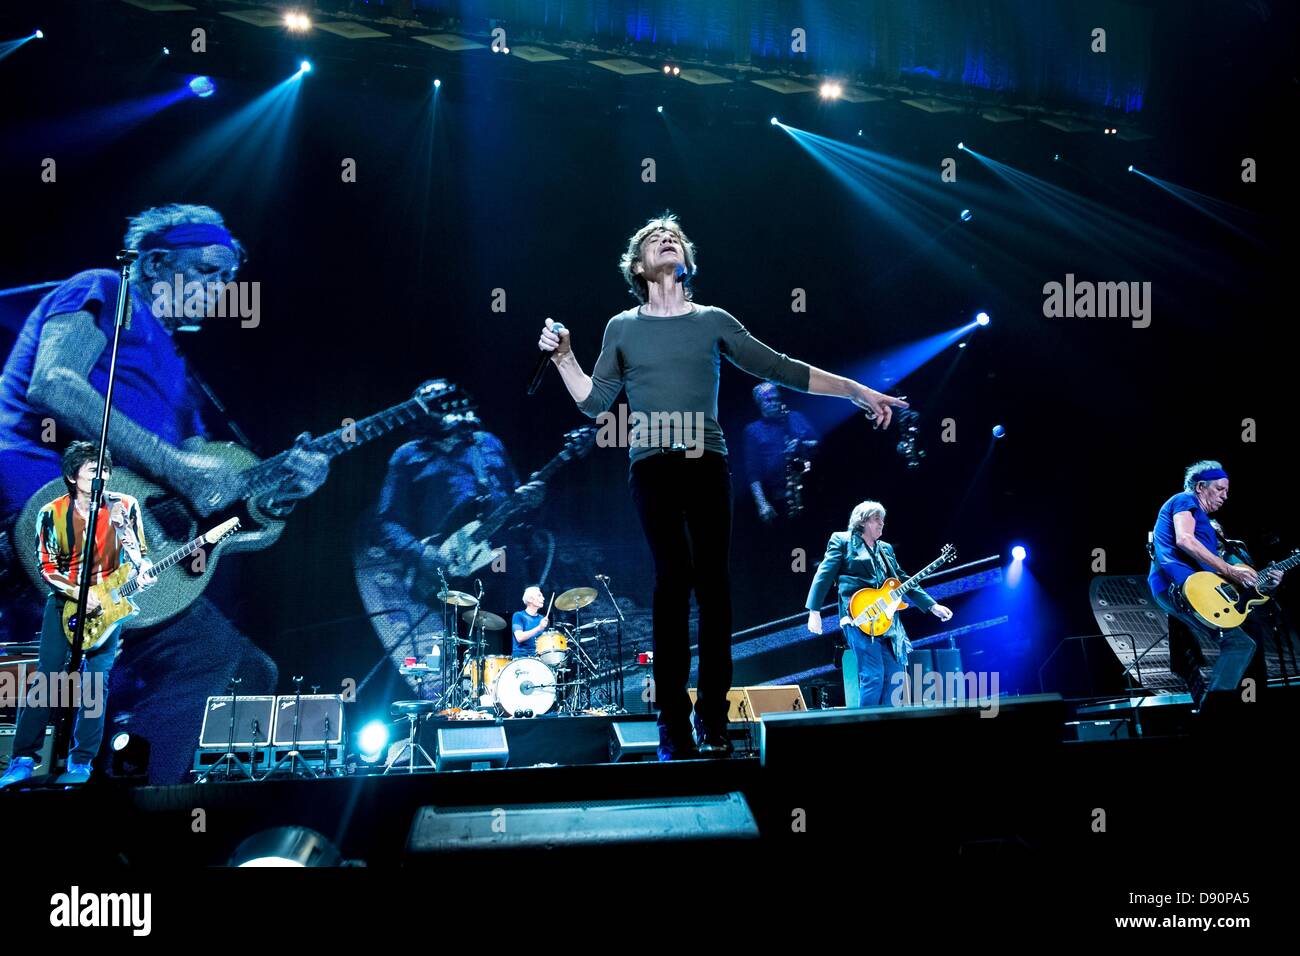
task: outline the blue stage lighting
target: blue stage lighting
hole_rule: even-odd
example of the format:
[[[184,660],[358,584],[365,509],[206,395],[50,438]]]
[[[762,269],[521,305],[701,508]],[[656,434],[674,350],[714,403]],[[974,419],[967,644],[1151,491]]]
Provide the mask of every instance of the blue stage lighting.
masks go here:
[[[959,150],[963,150],[964,148],[964,143],[960,141],[957,145],[957,149]]]
[[[299,73],[307,73],[311,72],[313,68],[311,62],[307,60],[304,60],[300,62]]]
[[[433,84],[435,88],[440,88],[441,84],[441,80],[437,78],[434,79]]]
[[[960,342],[957,347],[960,349],[964,349],[967,345],[967,343],[965,342]]]
[[[34,38],[39,39],[44,38],[44,34],[42,30],[38,29],[33,34]]]
[[[1134,166],[1132,165],[1127,166],[1127,171],[1131,173],[1134,172]]]
[[[859,129],[857,133],[858,136],[861,137],[865,134],[864,133],[862,129]]]
[[[166,56],[170,54],[170,49],[165,46],[162,49],[162,55]]]
[[[978,325],[983,326],[990,325],[991,319],[987,312],[982,311],[976,314],[975,320]]]
[[[215,92],[216,87],[213,81],[207,76],[196,76],[189,81],[189,88],[198,98],[206,98],[212,96]]]
[[[1061,158],[1059,153],[1053,155],[1053,162],[1059,162]]]
[[[657,113],[658,113],[662,114],[664,110],[663,106],[661,106],[663,105],[657,106]]]
[[[1024,561],[1028,553],[1023,545],[1017,545],[1012,548],[1012,556],[1015,561]]]
[[[996,425],[992,430],[992,434],[995,439],[1000,439],[1004,437],[1006,433],[1005,428],[1001,425]]]
[[[963,209],[960,213],[960,219],[967,222],[972,219],[972,214],[970,209]]]
[[[119,752],[125,749],[131,738],[129,733],[123,732],[119,732],[112,737],[111,742],[111,747],[114,752]]]
[[[771,116],[770,121],[771,125],[778,125],[779,121],[776,116]]]
[[[375,720],[365,725],[360,732],[358,740],[360,756],[367,762],[374,763],[382,756],[389,741],[389,727],[384,721]]]

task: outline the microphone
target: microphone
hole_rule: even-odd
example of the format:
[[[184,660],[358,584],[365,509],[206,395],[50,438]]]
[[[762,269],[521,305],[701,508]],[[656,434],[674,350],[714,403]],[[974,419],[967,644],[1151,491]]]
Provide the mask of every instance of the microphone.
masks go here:
[[[548,351],[542,351],[533,376],[526,391],[528,395],[534,394],[539,387],[544,376],[546,368],[549,363],[553,353]],[[554,321],[550,330],[558,335],[568,330],[560,323]]]

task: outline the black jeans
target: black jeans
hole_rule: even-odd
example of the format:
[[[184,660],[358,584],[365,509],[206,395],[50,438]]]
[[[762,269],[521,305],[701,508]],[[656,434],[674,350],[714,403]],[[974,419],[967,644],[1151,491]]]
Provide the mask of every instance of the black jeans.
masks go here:
[[[691,706],[687,690],[690,672],[690,595],[693,587],[699,609],[698,643],[699,653],[697,719],[708,730],[725,731],[732,672],[732,614],[729,557],[733,502],[729,464],[725,456],[708,451],[692,459],[682,452],[659,452],[632,465],[629,485],[656,568],[653,607],[653,698],[659,712],[658,723],[679,739],[689,734]]]
[[[13,746],[13,756],[38,758],[51,714],[49,703],[66,708],[68,700],[52,700],[53,686],[60,682],[57,675],[65,674],[72,647],[63,632],[61,614],[65,601],[50,595],[45,605],[37,669],[46,685],[35,701],[37,706],[25,706],[19,711]],[[107,690],[110,672],[117,656],[120,628],[116,628],[111,636],[99,647],[86,653],[83,658],[81,680],[95,682],[96,687],[81,689],[80,703],[90,703],[90,709],[78,707],[70,758],[80,764],[89,764],[98,752],[103,738]]]

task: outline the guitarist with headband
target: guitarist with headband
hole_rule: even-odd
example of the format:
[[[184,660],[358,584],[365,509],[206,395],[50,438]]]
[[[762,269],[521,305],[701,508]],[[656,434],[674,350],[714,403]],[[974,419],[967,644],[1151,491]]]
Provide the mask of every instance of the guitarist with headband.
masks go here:
[[[40,513],[36,549],[40,570],[51,590],[45,604],[37,669],[47,684],[46,699],[29,703],[21,708],[15,733],[13,756],[7,773],[0,780],[0,788],[28,779],[33,773],[49,719],[50,703],[62,706],[67,702],[49,700],[54,686],[75,687],[59,678],[66,668],[70,646],[63,629],[62,612],[66,601],[77,601],[83,550],[87,533],[92,482],[96,474],[97,445],[75,440],[64,450],[61,466],[68,493],[47,504]],[[127,562],[133,566],[144,587],[152,584],[139,502],[133,497],[104,490],[100,513],[93,523],[96,537],[95,563],[91,571],[91,585],[99,583]],[[85,653],[82,680],[95,682],[90,692],[78,687],[82,703],[98,697],[98,706],[79,708],[67,770],[59,783],[84,783],[91,775],[91,765],[103,739],[105,698],[108,676],[117,655],[119,633],[116,627],[103,643]],[[93,616],[100,608],[95,590],[90,591],[86,612]],[[112,467],[111,455],[105,449],[103,478],[109,479]]]
[[[194,378],[180,340],[214,313],[222,284],[232,283],[244,260],[243,249],[218,212],[208,206],[173,204],[144,210],[129,220],[123,246],[141,252],[129,276],[128,327],[122,331],[108,444],[118,451],[118,465],[142,474],[178,496],[205,518],[239,497],[239,485],[231,468],[218,458],[181,446],[186,439],[209,437],[209,401]],[[12,611],[5,623],[15,636],[38,628],[39,615],[15,619],[39,606],[22,566],[26,542],[13,540],[10,522],[42,486],[59,476],[59,456],[49,443],[49,429],[68,436],[97,436],[102,419],[119,278],[113,269],[82,270],[50,291],[30,313],[0,373],[0,565],[15,565],[0,577],[23,582],[5,601]],[[113,720],[150,740],[150,783],[178,783],[190,769],[207,697],[222,695],[231,677],[240,675],[247,694],[274,692],[277,675],[275,663],[233,624],[217,603],[202,595],[177,617],[128,643],[116,669]],[[328,476],[328,457],[306,448],[306,434],[282,463],[285,478],[273,492],[275,514],[284,514],[296,500],[314,492]],[[191,301],[187,288],[207,290],[204,302]]]
[[[891,692],[896,685],[901,687],[906,659],[911,646],[899,616],[895,616],[889,630],[878,639],[853,625],[849,613],[850,597],[861,588],[879,588],[890,577],[903,581],[907,576],[899,568],[892,546],[882,540],[886,511],[881,503],[868,500],[860,503],[853,509],[847,530],[832,533],[826,552],[815,574],[805,606],[809,613],[807,627],[812,634],[823,634],[820,610],[832,586],[837,586],[841,627],[849,645],[853,649],[858,671],[858,707],[895,705],[902,697]],[[952,610],[934,601],[920,586],[908,592],[908,600],[945,622],[953,617]]]
[[[1184,474],[1184,490],[1168,499],[1160,508],[1153,533],[1154,552],[1148,580],[1155,601],[1164,610],[1190,627],[1194,633],[1212,635],[1220,646],[1220,653],[1206,688],[1196,706],[1201,710],[1212,693],[1220,692],[1224,700],[1238,688],[1255,654],[1256,642],[1240,627],[1211,629],[1192,612],[1182,609],[1177,592],[1191,575],[1202,570],[1211,571],[1244,588],[1253,588],[1260,583],[1258,573],[1246,563],[1230,563],[1220,556],[1214,523],[1210,517],[1227,502],[1229,478],[1219,461],[1203,460],[1188,467]],[[1267,583],[1275,585],[1281,581],[1281,572],[1273,571]]]

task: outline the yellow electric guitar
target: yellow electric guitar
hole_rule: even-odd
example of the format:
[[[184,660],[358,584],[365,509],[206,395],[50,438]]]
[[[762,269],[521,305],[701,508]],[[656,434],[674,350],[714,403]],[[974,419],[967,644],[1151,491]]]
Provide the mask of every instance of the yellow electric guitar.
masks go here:
[[[83,631],[82,649],[86,652],[101,646],[124,623],[139,614],[139,609],[130,596],[140,589],[138,578],[134,576],[134,566],[124,563],[102,581],[90,588],[99,600],[100,610],[87,618]],[[177,564],[205,546],[214,546],[239,529],[241,519],[231,518],[179,548],[151,567],[151,574],[156,575]],[[70,644],[75,640],[77,601],[66,601],[62,611],[62,625],[66,638]]]
[[[1245,589],[1214,572],[1204,571],[1193,573],[1183,583],[1181,589],[1173,589],[1175,600],[1209,626],[1218,629],[1229,629],[1241,625],[1254,607],[1269,601],[1267,582],[1273,571],[1284,572],[1300,564],[1300,548],[1285,559],[1269,565],[1259,572],[1257,587]]]
[[[907,592],[919,585],[920,581],[956,558],[957,552],[953,545],[947,543],[942,550],[941,555],[920,571],[901,582],[895,578],[888,578],[880,588],[864,588],[857,591],[851,596],[849,604],[849,615],[852,619],[851,623],[864,633],[879,637],[888,631],[898,610],[911,606],[903,599]]]

